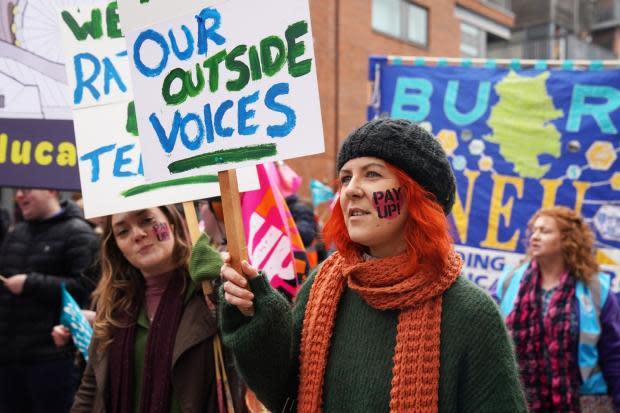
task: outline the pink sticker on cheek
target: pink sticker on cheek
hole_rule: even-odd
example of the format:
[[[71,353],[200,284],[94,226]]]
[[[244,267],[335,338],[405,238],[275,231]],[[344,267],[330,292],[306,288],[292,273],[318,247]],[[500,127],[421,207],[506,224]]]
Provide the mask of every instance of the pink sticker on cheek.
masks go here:
[[[401,195],[401,187],[397,188],[389,189],[385,191],[373,192],[373,203],[379,218],[391,220],[397,218],[401,213],[402,198]]]
[[[153,225],[153,229],[154,233],[159,241],[165,241],[169,239],[170,239],[170,233],[169,229],[168,224],[164,223],[157,223]]]

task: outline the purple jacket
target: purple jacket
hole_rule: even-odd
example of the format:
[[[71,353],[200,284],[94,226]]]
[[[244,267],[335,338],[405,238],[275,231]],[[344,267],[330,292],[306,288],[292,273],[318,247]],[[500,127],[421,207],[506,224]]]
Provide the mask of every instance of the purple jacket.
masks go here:
[[[598,343],[599,357],[599,363],[608,386],[609,393],[613,398],[616,410],[620,410],[620,308],[616,294],[611,290],[607,299],[601,310],[600,316],[601,328],[601,335]],[[576,311],[578,312],[578,305],[575,305]]]
[[[608,387],[609,393],[613,398],[616,411],[620,411],[620,306],[618,302],[618,296],[611,290],[600,312],[601,334],[597,347],[599,352],[599,364]],[[577,302],[577,298],[574,298],[574,303],[573,307],[576,313],[576,319],[579,320],[579,306]],[[496,294],[496,285],[491,289],[491,295],[498,304],[499,300]],[[577,349],[575,349],[574,356],[577,360]]]

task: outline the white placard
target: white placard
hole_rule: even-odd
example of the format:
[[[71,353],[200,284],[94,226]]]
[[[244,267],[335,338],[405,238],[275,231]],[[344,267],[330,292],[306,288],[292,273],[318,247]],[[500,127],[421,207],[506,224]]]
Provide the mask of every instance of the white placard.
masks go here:
[[[190,14],[194,12],[199,7],[215,6],[226,2],[229,0],[174,0],[173,4],[170,0],[134,0],[136,1],[119,2],[119,8],[123,18],[122,26],[124,32],[130,32],[147,26],[157,22],[169,20],[173,18]]]
[[[153,22],[155,13],[147,12],[151,8],[167,8],[174,17],[176,2],[148,2],[140,4],[138,0],[120,0],[121,21],[126,10],[133,9],[132,30],[125,30],[136,103],[137,117],[143,151],[144,170],[147,179],[168,179],[181,173],[203,174],[275,160],[280,160],[324,152],[324,145],[308,0],[232,0],[209,6],[198,3],[193,13],[163,21]],[[140,6],[145,10],[142,25],[138,20]]]
[[[99,5],[91,6],[81,6],[60,10],[60,28],[62,36],[66,59],[67,80],[71,94],[70,100],[74,109],[119,102],[125,102],[133,97],[125,39],[121,35],[116,2],[103,2]]]
[[[93,38],[92,33],[100,33],[92,25],[91,17],[98,14],[97,9],[104,15],[112,3],[103,3],[99,6],[65,9],[65,15],[60,18],[67,60],[66,67],[72,94],[79,96],[78,88],[82,88],[82,101],[73,100],[73,116],[81,184],[86,218],[215,196],[219,195],[219,185],[215,174],[180,174],[169,179],[146,182],[143,172],[140,144],[135,126],[135,118],[131,116],[132,96],[127,57],[122,58],[125,47],[124,38],[107,36],[104,17],[101,37]],[[259,185],[256,170],[252,167],[237,171],[240,190],[244,191],[258,189]],[[102,70],[89,72],[86,87],[75,64],[84,53],[89,53],[87,60],[91,62],[100,61]],[[89,32],[85,37],[75,25],[72,31],[66,21],[67,13],[83,27],[90,27]],[[121,82],[126,85],[125,91],[112,92],[112,85]]]

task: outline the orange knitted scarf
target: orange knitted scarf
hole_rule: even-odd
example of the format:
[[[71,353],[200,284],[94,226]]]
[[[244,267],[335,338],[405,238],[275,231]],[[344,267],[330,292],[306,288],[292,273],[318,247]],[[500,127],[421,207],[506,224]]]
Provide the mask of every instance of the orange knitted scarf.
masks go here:
[[[462,263],[460,257],[452,251],[449,263],[443,274],[428,282],[420,275],[405,273],[407,255],[392,257],[349,263],[337,252],[325,261],[313,284],[305,314],[301,343],[300,368],[300,382],[298,398],[298,413],[316,413],[321,411],[323,385],[329,346],[334,326],[338,303],[346,285],[355,291],[372,307],[378,310],[401,309],[398,321],[390,397],[390,412],[438,412],[440,333],[442,295],[453,283],[460,273]]]

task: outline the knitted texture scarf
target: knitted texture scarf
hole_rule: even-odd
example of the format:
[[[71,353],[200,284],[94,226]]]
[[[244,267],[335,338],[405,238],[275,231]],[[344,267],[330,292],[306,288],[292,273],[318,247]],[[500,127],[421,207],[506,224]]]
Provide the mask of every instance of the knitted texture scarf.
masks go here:
[[[532,412],[560,411],[565,412],[579,412],[579,372],[572,350],[576,345],[576,339],[570,336],[570,320],[575,293],[576,280],[566,272],[561,278],[560,284],[551,297],[547,314],[543,314],[540,272],[534,263],[527,269],[520,287],[514,310],[508,317],[506,321],[513,336],[523,383],[527,393],[529,406]]]
[[[394,413],[409,412],[438,412],[440,333],[442,295],[453,283],[460,273],[462,264],[460,257],[455,253],[451,253],[448,266],[443,273],[429,281],[421,274],[412,274],[406,271],[408,259],[406,255],[363,261],[361,257],[354,262],[348,262],[337,252],[325,261],[313,284],[305,314],[301,343],[298,413],[315,413],[321,411],[323,386],[330,342],[334,327],[338,304],[346,286],[356,292],[372,307],[378,310],[401,310],[398,318],[396,344],[394,353],[390,399],[390,411]]]
[[[140,413],[168,413],[170,408],[171,390],[171,372],[172,358],[177,329],[181,319],[183,308],[183,300],[184,272],[180,270],[175,270],[164,292],[149,330],[146,347],[140,405]],[[136,319],[140,307],[136,305],[132,312],[134,319],[129,320],[127,328],[117,328],[110,348],[109,363],[108,410],[112,413],[128,413],[133,411],[134,378],[134,351],[136,328]]]

